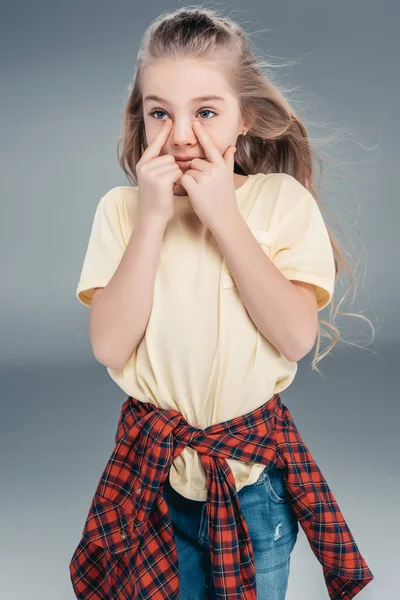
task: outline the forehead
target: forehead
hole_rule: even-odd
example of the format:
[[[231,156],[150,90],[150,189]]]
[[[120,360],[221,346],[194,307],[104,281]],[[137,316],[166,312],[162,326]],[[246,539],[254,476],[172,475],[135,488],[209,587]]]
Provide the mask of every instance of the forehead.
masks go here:
[[[229,101],[233,96],[228,83],[222,72],[213,64],[203,61],[186,59],[178,62],[168,60],[164,61],[158,60],[148,65],[143,71],[142,82],[143,101],[148,102],[152,100],[172,104],[191,104],[197,102],[209,100],[223,104]]]

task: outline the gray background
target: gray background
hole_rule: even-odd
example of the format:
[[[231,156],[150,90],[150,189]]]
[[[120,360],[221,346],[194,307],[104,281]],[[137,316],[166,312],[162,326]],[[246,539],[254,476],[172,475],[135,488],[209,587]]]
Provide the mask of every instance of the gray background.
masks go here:
[[[184,3],[114,1],[1,2],[1,178],[2,194],[1,243],[2,269],[0,369],[2,469],[0,596],[9,600],[73,600],[68,564],[80,536],[95,487],[110,454],[121,405],[126,397],[92,355],[87,329],[88,311],[74,297],[96,205],[103,194],[116,185],[129,185],[116,159],[116,144],[121,131],[123,108],[143,31],[157,15]],[[322,150],[330,156],[325,164],[324,201],[349,228],[344,230],[355,240],[361,272],[356,300],[341,306],[345,312],[360,312],[373,322],[377,336],[371,345],[371,328],[357,317],[337,320],[347,344],[340,343],[319,365],[324,377],[310,371],[313,351],[301,361],[295,382],[283,395],[309,448],[330,485],[360,549],[376,578],[357,597],[392,600],[398,597],[399,526],[396,511],[399,496],[398,439],[399,402],[395,382],[399,352],[398,284],[399,198],[397,183],[399,161],[398,76],[399,43],[396,35],[399,10],[394,1],[379,3],[368,0],[326,2],[292,0],[272,3],[205,3],[225,11],[246,28],[257,47],[276,63],[293,62],[273,72],[292,92],[296,109],[303,118],[317,123],[309,129],[310,136],[333,135],[331,143]],[[328,597],[319,565],[301,529],[292,558],[288,600],[318,600]]]

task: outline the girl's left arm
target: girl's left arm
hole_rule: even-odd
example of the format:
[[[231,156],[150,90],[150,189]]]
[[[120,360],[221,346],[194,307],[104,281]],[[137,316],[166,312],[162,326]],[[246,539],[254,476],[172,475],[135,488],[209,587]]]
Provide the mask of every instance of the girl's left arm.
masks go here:
[[[298,361],[312,349],[317,333],[318,321],[317,300],[314,286],[303,282],[293,282],[286,278],[263,251],[239,211],[234,211],[231,215],[212,230],[214,236],[225,259],[243,302],[253,322],[266,339],[289,361]]]

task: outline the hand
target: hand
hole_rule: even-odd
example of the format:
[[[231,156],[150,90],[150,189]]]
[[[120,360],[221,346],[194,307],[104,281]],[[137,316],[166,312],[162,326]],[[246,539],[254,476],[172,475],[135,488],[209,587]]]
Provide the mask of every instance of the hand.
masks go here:
[[[158,156],[167,139],[171,130],[172,119],[167,119],[156,136],[144,151],[136,166],[136,170],[139,190],[139,206],[140,216],[148,216],[152,219],[159,217],[167,223],[174,214],[173,191],[174,183],[178,181],[182,173],[173,156],[169,154]]]
[[[193,127],[194,132],[206,154],[208,161],[198,158],[191,160],[191,168],[184,173],[180,179],[181,185],[186,189],[193,208],[205,226],[211,229],[215,228],[233,212],[238,210],[236,199],[236,190],[233,176],[235,147],[230,145],[222,156],[208,133],[199,122],[194,122]]]

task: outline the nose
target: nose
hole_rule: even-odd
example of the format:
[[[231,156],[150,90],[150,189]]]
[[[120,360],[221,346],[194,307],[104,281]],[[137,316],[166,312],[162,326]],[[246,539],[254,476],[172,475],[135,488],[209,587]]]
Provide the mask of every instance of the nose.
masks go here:
[[[192,122],[185,121],[181,121],[177,122],[175,121],[171,129],[170,134],[170,139],[172,143],[179,145],[184,144],[196,144],[197,140],[196,136],[193,130]]]

